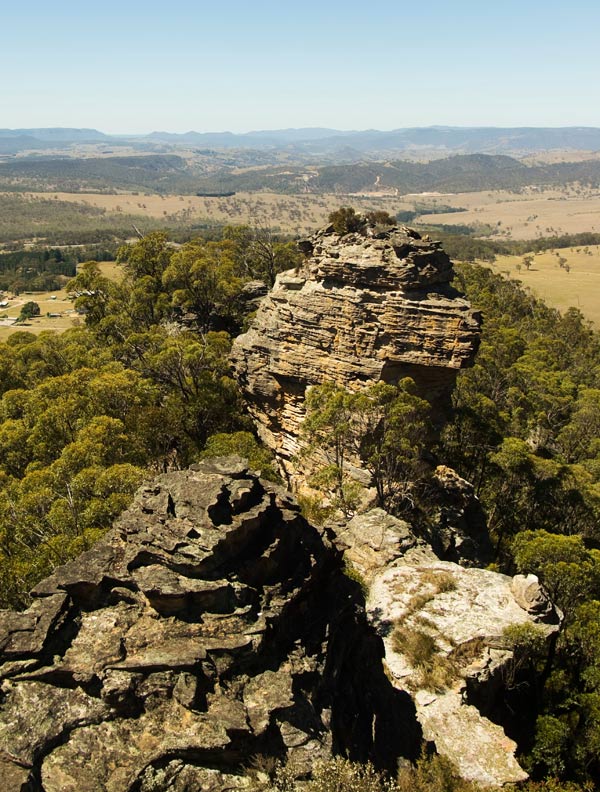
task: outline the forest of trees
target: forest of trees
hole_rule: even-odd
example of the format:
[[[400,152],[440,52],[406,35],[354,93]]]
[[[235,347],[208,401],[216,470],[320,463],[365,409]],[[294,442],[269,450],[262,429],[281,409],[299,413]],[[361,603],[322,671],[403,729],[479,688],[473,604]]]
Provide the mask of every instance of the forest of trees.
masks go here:
[[[483,342],[474,367],[460,378],[454,396],[454,418],[445,430],[438,453],[461,474],[473,482],[485,508],[490,532],[495,543],[497,568],[511,572],[535,572],[563,613],[560,633],[548,652],[541,652],[534,639],[518,647],[532,671],[532,700],[537,718],[526,766],[536,774],[598,780],[600,772],[600,565],[598,517],[600,513],[600,336],[575,308],[561,316],[518,285],[478,266],[460,265],[458,281],[485,318]]]
[[[494,568],[512,574],[518,571],[536,573],[564,615],[556,640],[548,647],[533,633],[513,637],[521,672],[519,696],[527,698],[531,718],[530,739],[523,742],[521,760],[537,779],[556,778],[582,785],[600,775],[600,363],[600,336],[575,309],[561,316],[524,289],[482,267],[462,263],[455,283],[484,315],[483,342],[474,367],[459,376],[452,417],[435,448],[429,444],[428,407],[407,379],[396,386],[379,385],[353,396],[329,384],[311,392],[306,436],[331,454],[317,484],[338,497],[336,505],[351,514],[354,498],[340,471],[345,453],[360,453],[375,482],[379,502],[427,531],[427,479],[436,463],[449,464],[473,484],[485,510],[495,551]],[[158,471],[184,467],[204,455],[243,448],[255,463],[275,476],[267,453],[257,442],[227,360],[232,338],[244,328],[250,310],[243,284],[259,277],[271,283],[276,271],[296,265],[299,255],[292,244],[263,237],[244,227],[226,229],[219,240],[196,239],[175,249],[160,231],[118,251],[125,278],[118,283],[103,277],[95,262],[85,263],[68,287],[86,323],[61,334],[16,332],[0,348],[0,600],[4,608],[26,606],[28,590],[55,567],[89,546],[127,505],[140,482]],[[559,790],[559,784],[538,789]]]
[[[0,347],[0,600],[5,607],[24,605],[32,584],[90,544],[127,504],[143,477],[168,468],[186,466],[196,459],[214,434],[212,448],[227,447],[223,433],[246,432],[234,438],[250,454],[264,455],[253,440],[237,387],[230,375],[228,357],[232,335],[239,333],[248,310],[243,293],[243,283],[258,276],[268,281],[276,270],[292,265],[298,255],[289,243],[268,243],[248,229],[238,228],[226,232],[231,238],[218,241],[197,240],[176,250],[168,245],[166,235],[156,232],[119,252],[125,275],[119,284],[102,276],[95,262],[86,263],[68,286],[78,308],[85,313],[85,327],[72,328],[63,334],[16,332]],[[175,321],[187,315],[189,329]]]

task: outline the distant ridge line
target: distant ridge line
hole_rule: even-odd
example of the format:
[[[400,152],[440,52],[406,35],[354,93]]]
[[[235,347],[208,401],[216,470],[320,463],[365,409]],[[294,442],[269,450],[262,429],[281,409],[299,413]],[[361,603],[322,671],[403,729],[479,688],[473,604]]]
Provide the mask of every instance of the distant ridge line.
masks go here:
[[[319,127],[310,127],[252,131],[244,133],[191,131],[183,133],[156,131],[140,135],[121,134],[110,135],[95,129],[58,127],[40,128],[0,129],[1,152],[9,145],[5,141],[12,141],[12,146],[20,151],[35,148],[45,149],[54,144],[72,145],[87,143],[132,145],[157,144],[213,148],[272,149],[287,148],[301,152],[319,154],[349,148],[357,153],[417,151],[421,149],[433,149],[450,153],[521,153],[554,150],[600,151],[600,127],[487,127],[471,126],[463,127],[434,125],[436,126],[399,128],[387,131],[373,129],[348,131]]]

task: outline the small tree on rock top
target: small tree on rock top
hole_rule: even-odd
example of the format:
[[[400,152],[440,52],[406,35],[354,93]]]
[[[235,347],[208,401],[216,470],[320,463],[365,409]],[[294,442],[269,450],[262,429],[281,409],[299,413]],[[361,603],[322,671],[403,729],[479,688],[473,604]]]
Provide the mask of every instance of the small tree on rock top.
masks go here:
[[[328,218],[336,233],[342,235],[349,233],[358,232],[362,230],[366,223],[366,219],[355,211],[352,207],[343,207],[331,213]]]

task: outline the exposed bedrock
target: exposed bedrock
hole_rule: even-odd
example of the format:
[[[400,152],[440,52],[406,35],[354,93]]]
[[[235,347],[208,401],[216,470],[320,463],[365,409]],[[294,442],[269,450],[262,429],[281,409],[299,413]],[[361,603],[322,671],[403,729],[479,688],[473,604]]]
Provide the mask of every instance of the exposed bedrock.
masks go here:
[[[138,492],[133,505],[99,543],[35,587],[33,605],[25,612],[0,611],[0,786],[3,792],[180,792],[244,788],[253,756],[263,755],[290,761],[299,777],[309,772],[317,759],[338,753],[394,771],[401,757],[417,758],[423,738],[454,760],[465,776],[500,786],[525,776],[514,757],[515,743],[503,732],[497,701],[513,655],[502,642],[503,627],[536,622],[550,635],[554,616],[534,578],[508,577],[439,560],[412,532],[409,525],[377,509],[353,519],[333,542],[303,519],[293,498],[284,490],[258,478],[239,457],[206,461],[186,471],[164,474]],[[425,677],[410,645],[415,631],[429,635],[438,670]]]
[[[288,474],[293,468],[290,461],[298,451],[298,434],[304,413],[306,387],[328,381],[353,389],[378,381],[395,382],[408,375],[414,379],[423,395],[441,411],[447,404],[458,370],[471,364],[478,345],[481,318],[449,283],[453,275],[451,261],[438,244],[405,227],[379,232],[369,226],[364,233],[337,235],[330,226],[302,244],[307,257],[301,269],[280,274],[271,292],[262,300],[249,331],[235,340],[231,359],[262,439],[276,454]]]
[[[517,744],[507,732],[516,738],[523,727],[534,728],[530,718],[535,712],[524,696],[515,698],[507,688],[527,690],[527,681],[519,686],[507,631],[518,626],[536,630],[549,641],[558,628],[559,618],[534,576],[510,576],[440,560],[425,543],[415,538],[408,524],[377,508],[353,518],[335,540],[344,553],[346,565],[362,578],[368,591],[366,602],[367,622],[383,640],[385,672],[396,690],[410,693],[425,740],[433,744],[437,752],[451,759],[463,777],[491,786],[502,786],[528,778],[515,757]]]
[[[302,518],[289,493],[257,478],[238,457],[202,463],[187,471],[162,475],[139,491],[133,505],[98,544],[36,586],[33,604],[25,613],[0,611],[0,775],[2,792],[129,792],[237,788],[256,754],[291,759],[298,773],[307,772],[316,759],[336,751],[393,768],[400,756],[417,756],[422,736],[410,695],[391,686],[382,666],[383,642],[367,623],[359,585],[343,575],[340,552]]]

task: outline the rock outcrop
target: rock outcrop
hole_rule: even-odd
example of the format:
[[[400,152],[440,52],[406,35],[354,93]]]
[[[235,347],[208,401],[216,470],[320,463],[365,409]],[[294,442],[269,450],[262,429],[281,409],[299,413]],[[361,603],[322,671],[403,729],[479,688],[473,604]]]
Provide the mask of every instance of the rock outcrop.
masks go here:
[[[553,614],[534,578],[505,576],[438,560],[424,542],[413,535],[409,525],[377,509],[353,519],[332,543],[301,517],[297,506],[287,491],[261,480],[237,457],[206,461],[187,471],[164,474],[138,492],[133,505],[99,543],[35,587],[32,607],[22,613],[0,611],[0,775],[2,792],[181,792],[245,788],[252,758],[259,755],[290,761],[301,778],[319,758],[339,753],[394,771],[400,757],[417,758],[423,738],[456,762],[465,776],[498,786],[526,777],[514,758],[515,744],[492,719],[496,694],[513,655],[502,641],[503,626],[537,623],[549,635]],[[429,658],[415,660],[414,635],[427,635]],[[428,666],[434,656],[439,667]]]
[[[188,471],[164,474],[138,492],[134,504],[99,543],[35,587],[33,605],[24,613],[0,611],[0,786],[3,792],[155,792],[243,788],[244,776],[254,755],[291,758],[300,774],[309,770],[315,760],[336,750],[393,767],[400,756],[413,756],[418,752],[421,734],[409,696],[392,688],[381,663],[382,643],[365,621],[359,586],[342,574],[340,554],[300,516],[297,506],[285,490],[258,479],[238,457],[203,462]]]
[[[461,477],[453,469],[440,464],[434,471],[430,481],[429,506],[432,515],[429,541],[437,556],[444,560],[454,561],[466,566],[483,566],[488,564],[495,558],[487,527],[486,516],[472,484]]]
[[[513,673],[513,653],[504,631],[516,625],[526,625],[548,638],[558,629],[558,617],[533,575],[512,577],[481,569],[464,567],[438,559],[429,547],[412,536],[408,525],[375,508],[369,513],[355,517],[335,540],[344,549],[346,564],[365,581],[368,591],[366,607],[368,621],[382,638],[385,649],[384,661],[390,679],[398,690],[411,692],[424,738],[458,767],[462,776],[486,785],[499,786],[524,780],[527,776],[515,758],[516,744],[495,720],[507,720],[501,712],[506,679]]]
[[[301,246],[307,256],[301,269],[280,274],[271,292],[262,300],[250,330],[235,340],[232,355],[233,364],[261,438],[275,452],[286,473],[292,472],[290,461],[298,451],[299,428],[302,421],[305,392],[309,386],[328,381],[353,389],[378,381],[393,382],[410,375],[424,395],[441,410],[449,398],[458,370],[471,364],[479,341],[480,317],[451,286],[452,264],[440,245],[405,227],[381,231],[366,225],[364,232],[339,235],[330,227],[319,232]]]

